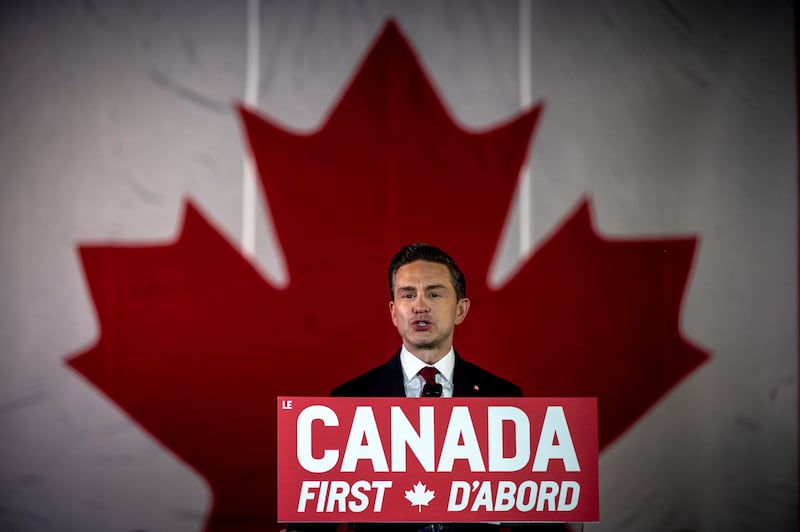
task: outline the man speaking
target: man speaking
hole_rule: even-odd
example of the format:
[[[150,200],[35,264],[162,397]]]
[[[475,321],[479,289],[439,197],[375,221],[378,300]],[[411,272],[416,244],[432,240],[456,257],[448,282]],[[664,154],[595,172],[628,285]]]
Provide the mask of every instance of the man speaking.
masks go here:
[[[389,361],[333,389],[331,396],[353,397],[523,397],[520,387],[465,360],[453,347],[454,329],[467,317],[471,302],[466,296],[466,282],[463,274],[452,258],[439,248],[423,243],[414,243],[402,248],[391,261],[388,272],[390,293],[389,312],[402,340],[402,346]],[[353,524],[358,531],[387,530],[401,532],[458,532],[498,530],[498,525],[482,524],[387,524]],[[510,530],[565,531],[581,531],[582,524],[559,524],[511,525]],[[303,526],[307,530],[325,530],[327,525]]]
[[[396,396],[417,397],[421,396],[464,397],[522,397],[522,392],[518,386],[487,371],[463,359],[453,348],[454,328],[465,320],[470,307],[470,301],[466,296],[466,282],[463,274],[451,257],[441,250],[431,245],[416,243],[402,248],[391,261],[388,274],[391,299],[389,305],[391,318],[402,339],[402,347],[388,362],[334,389],[332,396]]]

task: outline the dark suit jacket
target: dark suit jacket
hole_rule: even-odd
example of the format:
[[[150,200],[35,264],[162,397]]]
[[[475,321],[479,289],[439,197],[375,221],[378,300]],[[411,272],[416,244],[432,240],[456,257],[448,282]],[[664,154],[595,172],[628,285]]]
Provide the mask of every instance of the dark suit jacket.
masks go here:
[[[331,396],[350,397],[405,397],[404,380],[400,356],[400,349],[389,361],[337,387],[331,392]],[[506,380],[492,374],[476,365],[464,360],[456,351],[453,375],[453,396],[458,397],[522,397],[522,392],[520,387]]]
[[[389,361],[333,389],[330,396],[347,397],[405,397],[404,379],[399,349]],[[496,376],[474,364],[464,360],[457,352],[453,373],[453,396],[458,397],[522,397],[521,388],[509,381]],[[416,532],[426,525],[420,524],[358,524],[350,525],[358,532]],[[493,525],[460,523],[448,525],[448,529],[458,532],[474,532],[497,531],[498,527]],[[534,530],[538,532],[564,532],[563,524],[521,525],[518,529],[510,524],[511,530]],[[328,532],[335,529],[336,525],[298,525],[299,530]]]

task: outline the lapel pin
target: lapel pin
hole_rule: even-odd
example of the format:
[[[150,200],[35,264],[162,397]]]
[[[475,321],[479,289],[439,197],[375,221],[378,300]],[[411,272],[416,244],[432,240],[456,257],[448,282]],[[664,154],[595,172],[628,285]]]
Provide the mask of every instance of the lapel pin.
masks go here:
[[[473,391],[478,392],[480,391],[480,386],[478,384],[474,384],[473,387]]]

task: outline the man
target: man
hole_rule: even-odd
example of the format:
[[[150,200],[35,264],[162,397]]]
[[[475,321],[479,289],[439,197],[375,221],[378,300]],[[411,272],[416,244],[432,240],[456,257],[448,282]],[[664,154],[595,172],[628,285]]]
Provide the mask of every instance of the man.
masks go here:
[[[466,296],[466,282],[463,274],[451,257],[438,248],[426,244],[416,243],[402,248],[391,261],[388,272],[390,293],[389,313],[402,339],[402,347],[388,362],[335,388],[331,396],[398,396],[419,397],[427,382],[419,372],[428,365],[436,369],[435,380],[441,387],[441,397],[522,397],[522,390],[513,383],[498,377],[463,359],[453,348],[454,328],[465,320],[470,307],[470,301]]]
[[[389,312],[402,340],[402,346],[389,361],[335,388],[330,395],[353,397],[431,396],[454,397],[522,397],[520,387],[485,370],[463,359],[453,348],[454,328],[463,322],[470,308],[470,301],[466,296],[466,282],[463,274],[451,257],[437,247],[422,243],[414,243],[401,249],[391,261],[388,273],[390,293]],[[437,530],[458,531],[497,530],[496,526],[477,524],[430,525],[426,527],[418,525],[353,525],[358,530],[394,530],[398,531]],[[583,524],[555,525],[524,525],[524,530],[581,531]],[[433,372],[428,381],[421,373]],[[435,367],[435,372],[423,368]]]

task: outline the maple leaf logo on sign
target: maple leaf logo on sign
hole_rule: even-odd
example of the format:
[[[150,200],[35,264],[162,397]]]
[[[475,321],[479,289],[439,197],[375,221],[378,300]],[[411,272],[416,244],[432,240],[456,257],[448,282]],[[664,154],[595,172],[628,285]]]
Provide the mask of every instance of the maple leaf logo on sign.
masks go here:
[[[388,23],[322,129],[310,135],[294,135],[245,109],[239,109],[287,265],[289,284],[284,288],[273,287],[189,202],[177,241],[164,245],[114,245],[80,246],[80,255],[101,330],[97,344],[69,359],[69,364],[207,480],[214,494],[206,531],[263,529],[276,521],[274,399],[278,395],[322,395],[355,374],[386,360],[399,344],[386,311],[385,269],[389,258],[404,244],[423,240],[442,247],[456,258],[470,282],[471,316],[458,332],[459,349],[471,360],[517,382],[529,396],[598,396],[601,448],[620,435],[671,388],[708,357],[681,336],[678,325],[681,304],[694,253],[695,238],[621,241],[601,238],[594,229],[589,201],[585,200],[502,288],[488,287],[487,278],[541,107],[530,109],[508,123],[485,132],[469,133],[454,123],[395,23]],[[358,308],[342,311],[346,302],[330,296],[344,281],[358,280]]]
[[[413,490],[405,490],[405,498],[414,506],[418,506],[418,511],[421,512],[421,506],[428,506],[428,504],[435,496],[435,491],[427,490],[427,486],[420,481],[419,481],[413,486]]]

